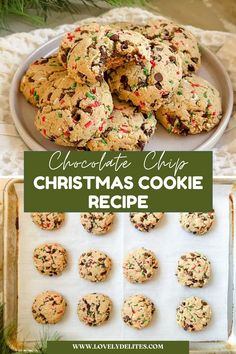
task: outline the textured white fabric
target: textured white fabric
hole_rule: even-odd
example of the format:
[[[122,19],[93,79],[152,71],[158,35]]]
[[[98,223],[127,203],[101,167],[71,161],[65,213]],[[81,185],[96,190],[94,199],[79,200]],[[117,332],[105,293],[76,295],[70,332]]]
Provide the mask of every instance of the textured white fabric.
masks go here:
[[[23,151],[28,149],[16,131],[11,118],[8,99],[9,89],[14,73],[23,60],[34,50],[58,34],[71,30],[76,24],[59,26],[55,29],[40,29],[27,33],[16,33],[0,39],[0,175],[19,175],[23,173]],[[224,32],[210,31],[206,31],[189,26],[189,28],[197,37],[201,43],[214,51],[223,62],[230,76],[236,93],[236,35]],[[236,106],[228,127],[222,138],[214,150],[214,173],[218,175],[236,175]],[[99,17],[82,20],[80,23],[85,23],[94,21],[102,23],[106,23],[118,21],[127,21],[142,24],[153,18],[159,17],[151,13],[142,9],[125,7],[112,10]]]

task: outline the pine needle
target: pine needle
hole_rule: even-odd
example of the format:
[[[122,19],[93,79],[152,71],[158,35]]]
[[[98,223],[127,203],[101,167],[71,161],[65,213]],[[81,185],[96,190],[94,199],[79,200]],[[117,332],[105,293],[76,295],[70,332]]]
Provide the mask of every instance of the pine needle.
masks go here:
[[[72,14],[79,13],[81,9],[79,3],[88,6],[92,6],[99,7],[96,0],[81,0],[76,3],[71,0],[0,0],[0,27],[8,30],[10,29],[8,24],[10,16],[16,16],[20,21],[24,21],[29,22],[36,26],[40,26],[46,23],[48,16],[52,11],[59,12],[67,12]],[[105,0],[103,2],[115,7],[122,6],[143,5],[145,4],[145,0]]]

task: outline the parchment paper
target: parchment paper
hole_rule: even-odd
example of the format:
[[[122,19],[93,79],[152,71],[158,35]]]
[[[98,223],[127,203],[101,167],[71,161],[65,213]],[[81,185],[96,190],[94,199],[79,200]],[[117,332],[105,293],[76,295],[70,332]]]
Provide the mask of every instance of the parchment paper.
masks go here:
[[[224,340],[228,337],[227,330],[227,303],[228,281],[229,245],[229,201],[228,196],[232,186],[220,185],[214,185],[214,206],[216,213],[216,222],[211,231],[205,237],[197,237],[185,231],[179,226],[179,213],[166,213],[159,225],[156,229],[148,233],[142,233],[135,229],[130,222],[128,213],[117,213],[115,223],[111,232],[103,236],[95,236],[86,232],[81,225],[79,213],[67,213],[65,223],[61,229],[52,232],[40,230],[37,226],[32,223],[30,213],[23,213],[23,185],[16,184],[16,188],[19,201],[19,225],[18,290],[18,340],[37,340],[45,327],[52,333],[58,332],[66,340],[182,340],[199,341]],[[175,274],[178,260],[180,256],[189,251],[197,251],[206,255],[212,263],[212,278],[209,284],[202,289],[191,289],[180,285],[177,281]],[[142,246],[154,251],[159,261],[160,268],[156,277],[145,284],[129,284],[122,276],[122,264],[123,256],[130,250]],[[177,325],[175,317],[176,308],[184,298],[194,295],[198,296],[206,300],[212,306],[213,316],[211,323],[204,331],[197,333],[188,333]],[[36,323],[32,317],[31,308],[34,297],[44,290],[53,290],[58,291],[64,295],[68,304],[66,315],[60,323],[52,326],[43,326]],[[114,306],[112,316],[107,323],[99,327],[91,328],[80,322],[77,316],[77,305],[79,298],[90,292],[101,292],[110,296]],[[45,242],[57,242],[61,244],[67,249],[69,256],[69,266],[60,277],[47,277],[42,275],[35,269],[32,259],[34,248]],[[151,298],[155,304],[157,310],[151,325],[140,331],[130,328],[123,323],[120,314],[123,299],[132,294],[143,294]],[[81,253],[90,249],[99,249],[108,254],[113,260],[113,268],[108,281],[101,283],[92,283],[80,278],[78,272],[78,259]]]

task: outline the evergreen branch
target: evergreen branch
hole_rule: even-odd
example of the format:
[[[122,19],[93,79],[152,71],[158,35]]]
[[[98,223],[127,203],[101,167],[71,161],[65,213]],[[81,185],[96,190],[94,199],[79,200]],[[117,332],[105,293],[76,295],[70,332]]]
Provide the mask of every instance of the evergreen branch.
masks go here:
[[[11,16],[16,16],[21,20],[30,22],[36,26],[44,25],[47,20],[48,16],[52,11],[59,12],[67,12],[73,14],[80,12],[80,5],[76,3],[71,0],[0,0],[0,28],[8,29],[9,31],[8,21]],[[135,4],[144,5],[146,0],[104,0],[103,2],[115,7],[122,6],[130,6]],[[99,7],[96,0],[81,0],[80,3],[86,6],[90,6]]]

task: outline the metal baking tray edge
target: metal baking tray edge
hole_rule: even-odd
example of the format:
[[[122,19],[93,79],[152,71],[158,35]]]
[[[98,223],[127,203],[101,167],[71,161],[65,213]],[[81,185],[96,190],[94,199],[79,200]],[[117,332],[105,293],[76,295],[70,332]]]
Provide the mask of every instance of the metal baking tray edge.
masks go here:
[[[34,343],[30,342],[21,343],[17,342],[17,301],[18,291],[17,274],[18,266],[17,262],[18,248],[18,202],[14,187],[15,183],[23,183],[23,179],[10,179],[4,188],[3,203],[3,247],[4,251],[3,260],[3,290],[4,306],[4,322],[5,326],[14,323],[16,329],[8,342],[9,347],[14,351],[31,351]],[[227,342],[212,341],[210,342],[190,342],[190,354],[236,354],[236,310],[234,304],[236,300],[236,292],[235,288],[236,280],[235,264],[234,259],[236,259],[234,239],[235,229],[235,206],[236,184],[236,177],[214,177],[214,184],[232,184],[232,191],[229,197],[230,219],[230,223],[231,227],[230,231],[231,235],[229,249],[230,249],[229,286],[228,310],[229,326],[229,337]]]

